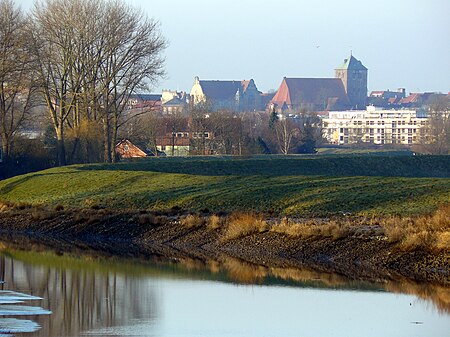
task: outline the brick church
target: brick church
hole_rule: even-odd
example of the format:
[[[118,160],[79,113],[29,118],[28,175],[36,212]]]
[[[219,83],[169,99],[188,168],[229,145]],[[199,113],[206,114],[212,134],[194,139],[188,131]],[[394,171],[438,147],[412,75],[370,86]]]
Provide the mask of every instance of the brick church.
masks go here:
[[[270,103],[270,108],[280,112],[288,111],[297,112],[301,110],[313,111],[336,110],[359,109],[365,109],[367,97],[367,79],[368,69],[358,60],[352,55],[347,59],[345,59],[342,65],[335,69],[335,78],[290,78],[284,77],[280,86],[277,92]]]

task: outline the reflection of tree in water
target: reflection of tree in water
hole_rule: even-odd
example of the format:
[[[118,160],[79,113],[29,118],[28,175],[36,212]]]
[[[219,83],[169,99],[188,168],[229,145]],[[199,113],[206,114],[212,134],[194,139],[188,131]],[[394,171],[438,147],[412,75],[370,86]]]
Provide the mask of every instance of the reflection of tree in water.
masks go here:
[[[79,336],[81,332],[97,328],[117,326],[129,324],[130,320],[138,318],[155,319],[158,313],[158,304],[154,288],[151,283],[142,282],[142,279],[131,277],[113,272],[99,272],[92,269],[86,270],[69,270],[70,266],[62,266],[58,268],[25,264],[6,256],[0,255],[0,279],[5,281],[5,284],[0,284],[0,288],[20,291],[44,298],[39,305],[54,312],[50,317],[39,317],[35,320],[43,327],[34,336]]]

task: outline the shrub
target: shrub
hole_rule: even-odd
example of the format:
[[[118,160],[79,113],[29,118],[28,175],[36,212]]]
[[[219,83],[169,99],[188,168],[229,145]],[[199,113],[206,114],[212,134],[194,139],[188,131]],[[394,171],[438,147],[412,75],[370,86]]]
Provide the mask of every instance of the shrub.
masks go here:
[[[159,216],[156,216],[152,214],[140,214],[137,219],[138,223],[141,225],[157,226],[163,224],[167,219],[167,218]]]
[[[31,212],[31,216],[33,220],[39,220],[37,221],[48,220],[53,218],[57,215],[52,211],[44,209],[36,208]]]
[[[269,227],[267,223],[263,219],[262,215],[260,215],[253,213],[237,213],[232,215],[229,219],[227,228],[224,234],[224,239],[227,240],[235,239],[256,233],[261,232],[267,231]]]

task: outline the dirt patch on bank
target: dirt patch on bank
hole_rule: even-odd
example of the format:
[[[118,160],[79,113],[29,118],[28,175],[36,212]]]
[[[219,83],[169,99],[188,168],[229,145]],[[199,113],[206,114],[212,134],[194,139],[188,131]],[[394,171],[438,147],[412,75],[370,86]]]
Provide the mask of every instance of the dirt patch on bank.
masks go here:
[[[276,220],[261,222],[258,226],[250,227],[241,235],[229,236],[227,231],[229,227],[225,221],[214,219],[213,224],[208,215],[189,215],[177,210],[164,213],[150,213],[146,211],[76,210],[48,210],[41,208],[24,207],[23,209],[8,210],[0,213],[0,235],[2,240],[18,245],[38,247],[44,245],[60,252],[77,250],[81,252],[87,250],[96,252],[100,255],[111,255],[123,257],[162,257],[176,260],[186,258],[205,262],[212,261],[224,261],[224,256],[231,257],[267,268],[309,268],[320,271],[337,273],[351,279],[373,281],[387,281],[405,277],[414,281],[435,283],[446,286],[450,285],[450,252],[445,250],[434,252],[418,247],[409,251],[399,250],[399,245],[390,241],[376,225],[361,226],[354,230],[343,230],[338,226],[336,231],[316,231],[321,235],[293,236],[273,229]],[[316,220],[317,226],[329,225],[330,219]]]

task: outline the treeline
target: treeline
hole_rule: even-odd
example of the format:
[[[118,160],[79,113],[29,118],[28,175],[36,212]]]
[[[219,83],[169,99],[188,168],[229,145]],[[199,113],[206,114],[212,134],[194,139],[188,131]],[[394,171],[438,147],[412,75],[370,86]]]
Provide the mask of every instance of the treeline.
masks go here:
[[[23,126],[34,119],[33,112],[36,106],[44,105],[51,128],[47,134],[47,145],[55,147],[57,165],[64,165],[69,161],[102,161],[111,162],[115,160],[114,146],[117,140],[119,129],[124,122],[123,116],[130,94],[145,89],[164,75],[164,59],[162,54],[167,44],[159,29],[159,23],[119,0],[45,0],[36,2],[30,13],[26,14],[11,0],[0,0],[0,132],[4,161],[11,157],[14,140]]]
[[[162,115],[157,112],[149,112],[134,119],[120,130],[121,137],[129,139],[141,148],[153,154],[158,156],[157,144],[166,144],[166,154],[171,155],[170,145],[179,145],[180,141],[176,138],[178,134],[189,134],[190,155],[207,155],[211,154],[228,155],[277,154],[314,153],[323,140],[322,136],[321,119],[312,113],[301,112],[294,118],[287,118],[272,112],[249,112],[237,113],[226,110],[211,112],[207,102],[203,104],[189,105],[186,111],[168,115]],[[208,138],[200,136],[193,138],[192,134],[201,135],[207,134]]]

